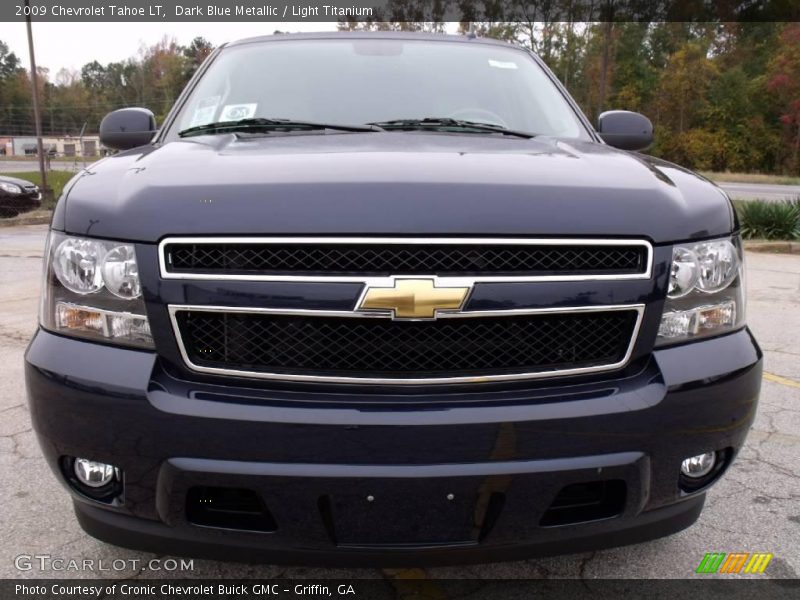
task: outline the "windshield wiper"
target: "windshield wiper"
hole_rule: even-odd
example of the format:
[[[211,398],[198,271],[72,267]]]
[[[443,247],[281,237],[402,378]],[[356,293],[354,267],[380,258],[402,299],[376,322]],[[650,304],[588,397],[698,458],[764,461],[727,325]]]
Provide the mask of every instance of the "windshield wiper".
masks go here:
[[[406,131],[430,129],[435,130],[454,130],[495,133],[514,136],[529,139],[535,137],[534,133],[512,130],[502,125],[483,122],[457,119],[446,117],[429,117],[421,119],[400,119],[371,123],[367,125],[377,126],[387,131],[396,130],[402,130]]]
[[[349,132],[365,132],[382,131],[380,127],[371,124],[363,125],[356,125],[336,124],[294,120],[278,118],[246,118],[241,120],[213,122],[188,128],[178,132],[179,137],[186,137],[198,135],[214,134],[236,132],[277,132],[321,130],[328,129]]]

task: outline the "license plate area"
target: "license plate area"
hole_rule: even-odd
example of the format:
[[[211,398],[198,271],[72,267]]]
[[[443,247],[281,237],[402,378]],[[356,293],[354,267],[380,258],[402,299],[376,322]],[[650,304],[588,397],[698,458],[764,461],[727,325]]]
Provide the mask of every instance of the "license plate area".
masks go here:
[[[485,520],[485,503],[480,502],[482,478],[445,478],[441,479],[422,479],[356,480],[347,489],[324,495],[320,498],[319,505],[323,520],[334,543],[340,546],[382,546],[464,544],[478,543]]]

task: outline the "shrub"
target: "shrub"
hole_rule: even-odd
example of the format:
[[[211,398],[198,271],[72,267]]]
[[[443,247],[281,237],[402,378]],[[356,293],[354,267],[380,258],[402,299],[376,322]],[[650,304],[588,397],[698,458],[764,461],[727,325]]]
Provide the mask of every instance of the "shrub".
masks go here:
[[[736,209],[739,217],[742,235],[746,239],[785,240],[800,239],[800,198],[773,202],[761,200],[735,202]]]

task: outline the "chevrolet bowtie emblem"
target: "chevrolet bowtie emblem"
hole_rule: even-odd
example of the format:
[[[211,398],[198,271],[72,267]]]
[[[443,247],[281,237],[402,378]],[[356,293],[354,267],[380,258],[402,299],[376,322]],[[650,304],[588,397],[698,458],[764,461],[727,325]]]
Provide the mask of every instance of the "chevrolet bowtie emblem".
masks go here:
[[[432,279],[395,279],[393,287],[369,287],[366,292],[358,308],[362,310],[374,310],[391,311],[394,317],[400,319],[428,319],[435,318],[438,310],[458,310],[462,307],[470,289],[469,287],[436,287]]]

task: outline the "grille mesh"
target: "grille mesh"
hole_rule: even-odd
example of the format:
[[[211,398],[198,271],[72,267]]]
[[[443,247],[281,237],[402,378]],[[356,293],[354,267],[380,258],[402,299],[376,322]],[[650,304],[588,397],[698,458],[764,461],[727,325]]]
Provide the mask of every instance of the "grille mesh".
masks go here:
[[[516,372],[533,372],[614,364],[624,359],[636,320],[636,310],[587,313],[465,318],[407,322],[378,318],[357,318],[179,311],[176,316],[186,351],[191,362],[199,366],[288,374],[304,374],[358,377],[414,378],[444,376],[486,375]]]
[[[646,249],[641,246],[615,245],[510,245],[370,244],[201,243],[175,243],[165,245],[167,271],[176,273],[251,274],[314,274],[325,275],[348,274],[386,275],[401,274],[469,275],[488,274],[543,275],[556,274],[632,274],[645,272],[646,266]]]

